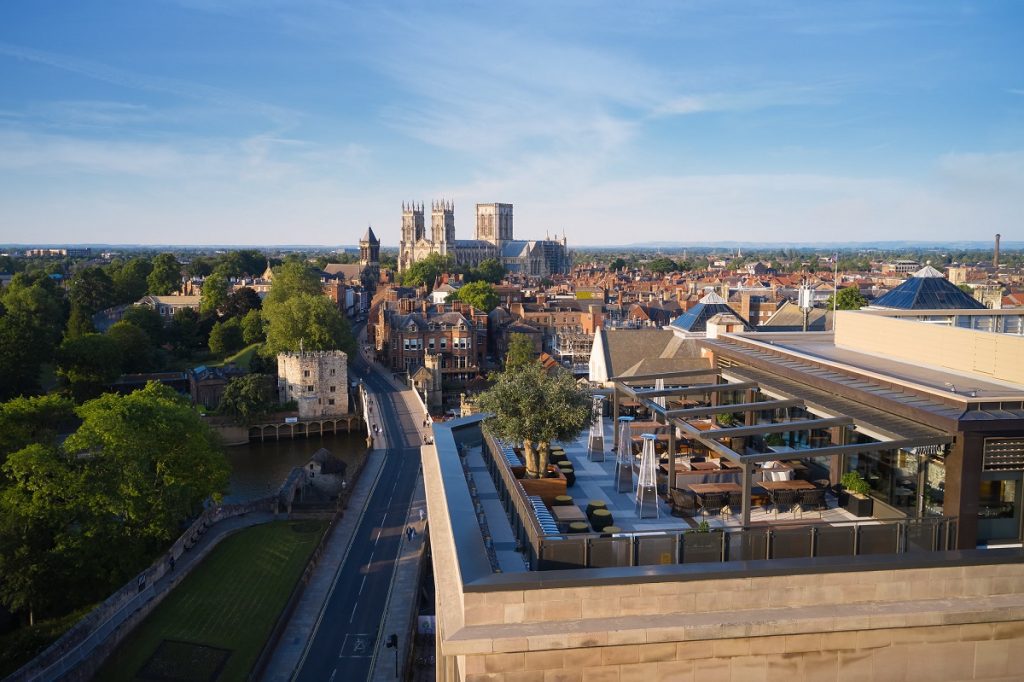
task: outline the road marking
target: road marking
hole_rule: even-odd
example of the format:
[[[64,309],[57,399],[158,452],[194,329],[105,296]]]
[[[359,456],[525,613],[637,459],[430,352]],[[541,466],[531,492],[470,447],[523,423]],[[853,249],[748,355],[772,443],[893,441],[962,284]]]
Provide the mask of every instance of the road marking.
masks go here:
[[[364,575],[362,579],[361,585],[359,589],[358,593],[360,596],[362,592],[365,585],[366,579],[366,575]],[[370,564],[366,565],[369,569]]]
[[[354,615],[356,611],[358,604],[358,600],[354,603],[352,611],[350,615],[349,623],[352,623],[354,619]]]
[[[333,668],[332,671],[331,676],[330,674],[329,682],[333,682],[337,672],[337,668]]]

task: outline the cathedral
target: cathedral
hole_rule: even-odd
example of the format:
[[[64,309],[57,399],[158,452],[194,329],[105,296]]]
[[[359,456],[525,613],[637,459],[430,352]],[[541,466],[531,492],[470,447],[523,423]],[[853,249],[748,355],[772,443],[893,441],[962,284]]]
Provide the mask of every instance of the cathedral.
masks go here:
[[[571,263],[565,237],[560,240],[515,240],[513,232],[513,204],[496,203],[476,205],[476,238],[471,240],[455,240],[454,203],[450,201],[434,201],[432,205],[430,234],[426,232],[423,203],[403,204],[399,260],[399,272],[403,272],[414,263],[433,253],[451,257],[456,264],[466,267],[473,267],[487,259],[498,259],[509,273],[538,277],[545,277],[558,273],[569,273]]]

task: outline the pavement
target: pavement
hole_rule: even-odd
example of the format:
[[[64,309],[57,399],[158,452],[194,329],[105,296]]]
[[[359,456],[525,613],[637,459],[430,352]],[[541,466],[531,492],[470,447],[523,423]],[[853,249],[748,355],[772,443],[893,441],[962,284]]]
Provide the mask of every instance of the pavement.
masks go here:
[[[352,377],[362,380],[374,397],[373,419],[382,429],[349,501],[348,510],[328,540],[324,552],[269,663],[263,679],[275,682],[290,680],[329,682],[369,679],[377,651],[384,648],[383,621],[387,603],[407,603],[415,597],[416,586],[402,580],[400,588],[393,585],[402,555],[412,496],[419,478],[420,452],[423,434],[423,411],[413,395],[381,368],[368,363],[360,340],[360,354],[352,368]]]

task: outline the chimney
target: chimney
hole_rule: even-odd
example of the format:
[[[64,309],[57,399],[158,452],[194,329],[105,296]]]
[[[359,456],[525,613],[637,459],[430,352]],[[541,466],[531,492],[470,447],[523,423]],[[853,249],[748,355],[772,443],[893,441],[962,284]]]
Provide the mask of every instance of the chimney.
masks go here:
[[[1000,252],[1000,243],[1001,235],[997,233],[995,236],[995,243],[993,261],[993,268],[998,270],[999,266]]]

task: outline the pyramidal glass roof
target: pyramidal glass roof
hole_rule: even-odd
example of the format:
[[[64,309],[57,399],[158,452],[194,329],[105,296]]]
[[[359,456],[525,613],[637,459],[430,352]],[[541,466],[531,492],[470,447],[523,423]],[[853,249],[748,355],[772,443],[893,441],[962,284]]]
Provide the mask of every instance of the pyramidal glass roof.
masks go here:
[[[712,291],[700,300],[698,304],[672,322],[670,326],[687,332],[705,332],[707,320],[719,313],[725,313],[733,315],[742,321],[746,330],[751,330],[750,324],[728,305],[727,301],[718,294]]]
[[[871,307],[910,310],[945,309],[985,309],[984,305],[951,283],[942,273],[929,265],[916,272],[907,280],[873,302]]]

